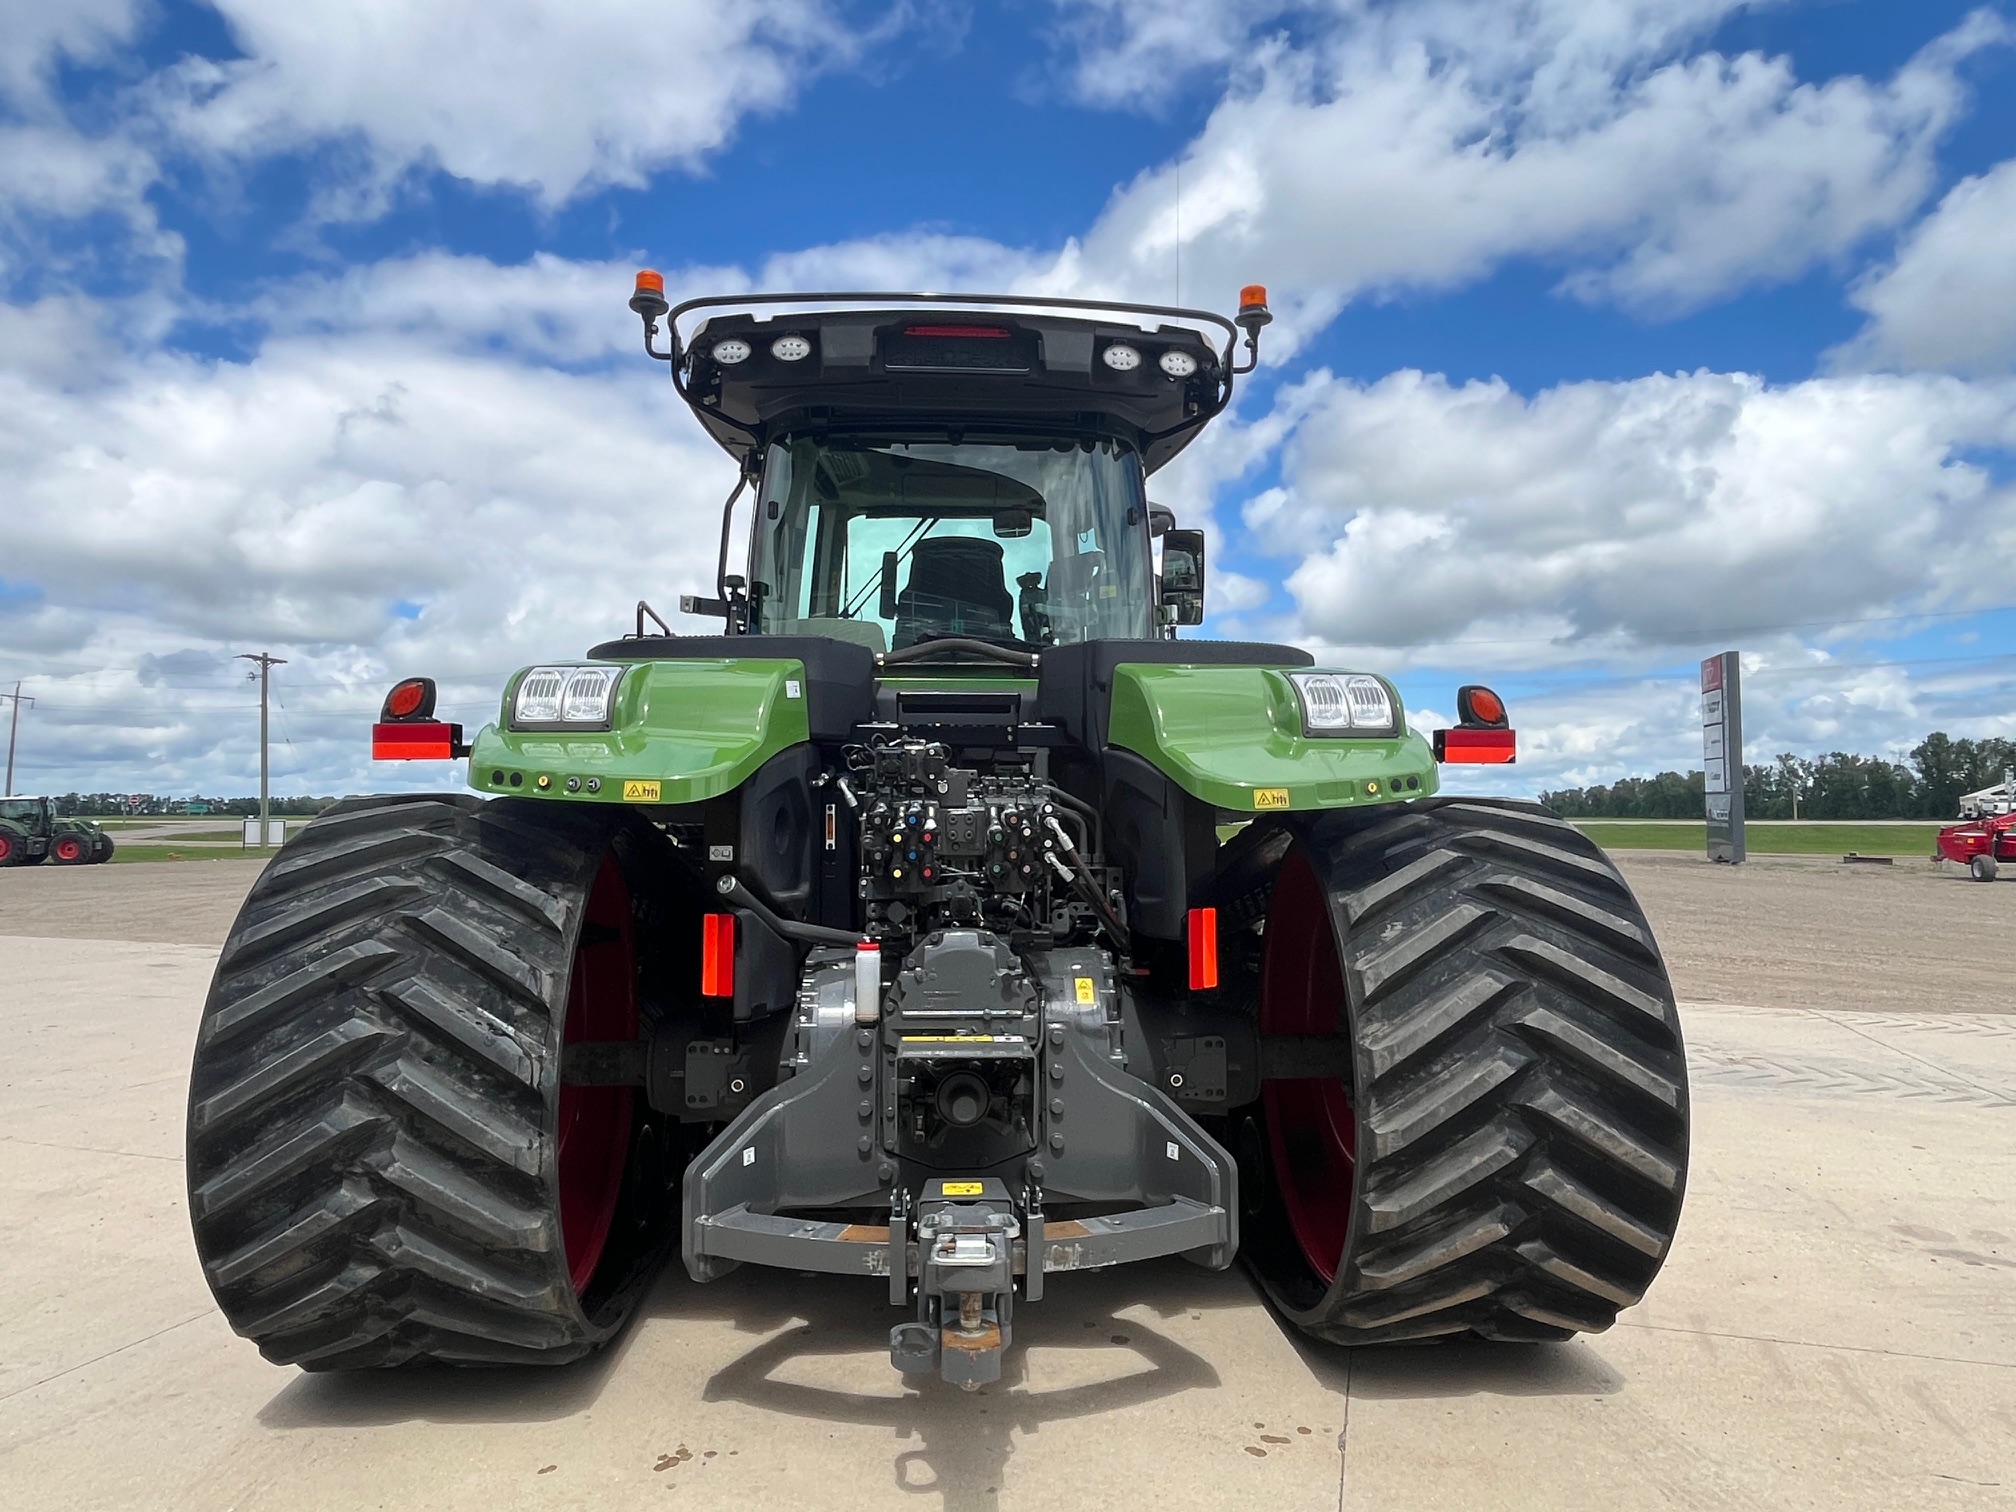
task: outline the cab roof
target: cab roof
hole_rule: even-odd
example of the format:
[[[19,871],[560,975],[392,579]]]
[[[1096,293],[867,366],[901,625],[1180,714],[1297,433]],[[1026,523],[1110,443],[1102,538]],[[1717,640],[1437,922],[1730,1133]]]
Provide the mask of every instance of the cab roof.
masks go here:
[[[674,384],[713,438],[740,461],[774,438],[810,431],[978,438],[986,434],[1112,436],[1136,448],[1150,472],[1172,459],[1230,401],[1236,327],[1221,315],[1186,309],[986,295],[806,294],[721,297],[688,301],[671,311]],[[679,317],[706,311],[705,316],[681,344]],[[1214,327],[1226,336],[1222,349],[1213,344]]]

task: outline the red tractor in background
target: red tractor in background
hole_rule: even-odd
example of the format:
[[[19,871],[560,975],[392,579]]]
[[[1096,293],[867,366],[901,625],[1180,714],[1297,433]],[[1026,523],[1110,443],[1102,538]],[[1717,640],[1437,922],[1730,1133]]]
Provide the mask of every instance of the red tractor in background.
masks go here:
[[[2007,776],[1998,786],[1962,796],[1961,805],[1962,822],[1941,829],[1933,859],[1948,860],[1967,867],[1976,881],[1995,881],[1999,862],[2016,862],[2016,777]]]

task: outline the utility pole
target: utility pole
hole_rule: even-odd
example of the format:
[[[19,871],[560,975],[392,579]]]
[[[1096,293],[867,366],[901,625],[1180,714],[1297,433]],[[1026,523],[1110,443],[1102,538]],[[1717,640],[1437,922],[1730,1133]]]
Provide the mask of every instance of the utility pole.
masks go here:
[[[12,796],[13,790],[16,743],[20,708],[23,701],[32,704],[36,701],[32,696],[24,698],[20,691],[22,681],[18,680],[12,695],[0,694],[0,698],[8,698],[12,701],[9,744],[4,794],[0,796]]]
[[[268,843],[269,777],[269,687],[271,667],[286,664],[285,660],[263,653],[241,654],[236,658],[256,662],[258,669],[256,676],[260,684],[260,767],[259,844],[263,849]]]

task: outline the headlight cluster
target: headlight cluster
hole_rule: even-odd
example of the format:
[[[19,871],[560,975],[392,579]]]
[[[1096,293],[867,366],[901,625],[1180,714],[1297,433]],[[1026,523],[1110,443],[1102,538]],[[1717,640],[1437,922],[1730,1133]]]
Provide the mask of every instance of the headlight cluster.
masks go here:
[[[519,681],[513,704],[512,724],[517,728],[558,727],[596,728],[609,725],[614,694],[624,668],[607,666],[543,666],[529,669]]]
[[[1371,675],[1328,672],[1292,672],[1287,674],[1300,703],[1304,733],[1309,736],[1356,734],[1395,734],[1396,726],[1393,700],[1384,682]]]

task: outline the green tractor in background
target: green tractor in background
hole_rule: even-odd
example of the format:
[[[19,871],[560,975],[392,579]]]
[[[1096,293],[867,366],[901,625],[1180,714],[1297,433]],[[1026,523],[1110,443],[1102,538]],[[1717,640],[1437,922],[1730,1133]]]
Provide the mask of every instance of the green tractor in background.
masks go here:
[[[682,602],[719,631],[677,636],[641,602],[632,633],[510,679],[495,720],[466,745],[423,678],[394,686],[373,735],[381,759],[468,757],[471,792],[350,799],[322,813],[266,868],[225,944],[200,1029],[189,1103],[189,1202],[204,1272],[227,1318],[271,1359],[311,1369],[569,1361],[610,1340],[674,1252],[697,1282],[747,1263],[838,1276],[906,1311],[888,1342],[895,1367],[972,1388],[998,1377],[1016,1306],[1039,1304],[1052,1276],[1172,1254],[1215,1268],[1241,1258],[1286,1320],[1337,1345],[1464,1335],[1537,1342],[1605,1328],[1644,1293],[1672,1245],[1686,1171],[1688,1102],[1675,998],[1645,917],[1610,861],[1577,831],[1535,804],[1442,795],[1441,763],[1512,760],[1515,735],[1489,689],[1461,689],[1459,726],[1423,739],[1388,679],[1286,646],[1177,638],[1204,617],[1204,538],[1149,501],[1145,481],[1225,408],[1269,318],[1263,289],[1245,290],[1237,322],[1203,311],[1002,297],[834,294],[667,301],[650,273],[631,300],[678,393],[734,462],[713,596]],[[729,573],[730,531],[740,498],[753,496],[746,572]]]
[[[111,860],[116,848],[111,836],[89,820],[58,817],[54,800],[48,797],[11,796],[0,799],[0,867],[40,864],[49,859],[60,865],[98,864]]]

